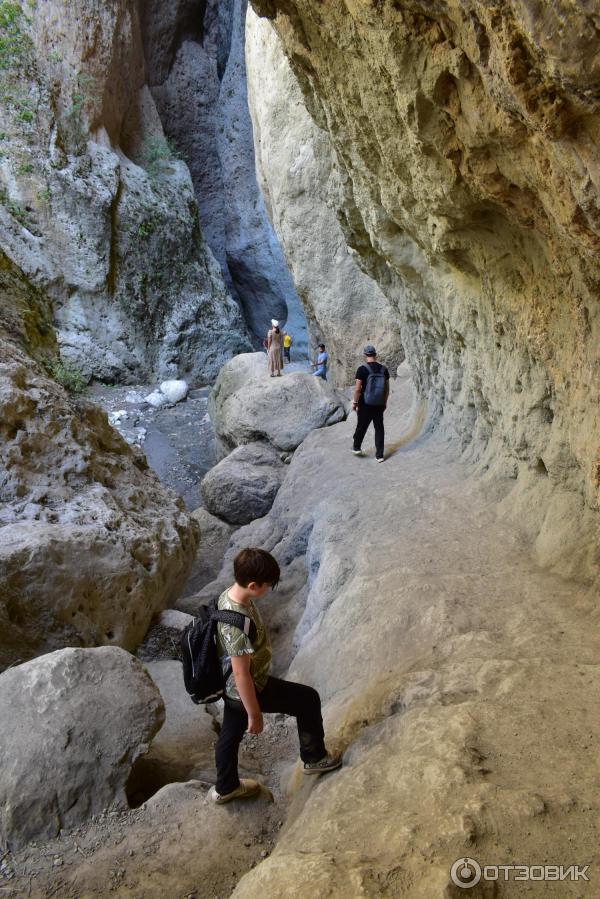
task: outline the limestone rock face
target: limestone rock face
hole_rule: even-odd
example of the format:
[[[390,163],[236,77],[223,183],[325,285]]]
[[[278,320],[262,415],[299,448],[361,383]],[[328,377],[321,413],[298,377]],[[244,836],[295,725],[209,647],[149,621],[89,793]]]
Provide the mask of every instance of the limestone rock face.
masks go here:
[[[143,752],[164,721],[164,706],[159,692],[140,662],[116,646],[88,650],[63,649],[11,669],[0,675],[0,751],[3,759],[0,789],[0,834],[4,845],[16,850],[30,840],[57,836],[61,828],[73,827],[110,806],[116,809],[128,808],[124,788],[134,761]]]
[[[64,389],[48,377],[22,351],[3,341],[0,368],[0,667],[67,645],[116,643],[132,650],[142,638],[154,613],[164,608],[182,585],[195,554],[198,538],[198,526],[184,513],[182,501],[149,470],[144,455],[129,446],[109,424],[105,414],[88,402],[69,398]]]
[[[330,134],[344,188],[338,214],[348,241],[399,311],[404,346],[419,388],[476,454],[517,479],[515,489],[530,512],[522,522],[532,537],[544,533],[538,547],[541,561],[561,567],[563,573],[594,577],[594,562],[576,570],[577,541],[563,532],[563,499],[551,499],[559,488],[576,495],[588,510],[597,511],[599,484],[598,354],[600,345],[598,305],[600,222],[597,74],[598,36],[594,26],[595,4],[541,4],[524,0],[512,2],[420,2],[324,4],[314,0],[253,0],[254,9],[273,20],[315,121]]]
[[[209,411],[217,437],[226,451],[242,444],[263,440],[284,451],[293,451],[312,430],[341,421],[345,416],[344,398],[327,382],[304,372],[294,372],[273,378],[268,375],[265,353],[240,354],[223,366],[209,398]]]
[[[375,344],[382,359],[393,373],[404,356],[400,334],[400,321],[396,310],[375,280],[361,270],[356,252],[350,249],[336,215],[336,208],[343,201],[344,191],[329,135],[313,121],[308,112],[298,83],[275,31],[267,20],[258,18],[249,8],[246,29],[246,50],[250,107],[253,121],[258,172],[268,207],[309,320],[314,337],[325,342],[330,356],[331,378],[342,387],[352,382],[366,342]]]
[[[176,145],[190,168],[204,235],[220,266],[227,286],[240,304],[252,334],[261,339],[266,335],[272,317],[286,321],[294,333],[297,349],[307,350],[306,322],[280,247],[267,215],[256,177],[252,126],[248,109],[244,47],[245,0],[195,0],[166,5],[158,0],[146,0],[142,7],[142,28],[150,89],[166,132]]]
[[[232,524],[242,525],[263,516],[268,512],[281,485],[286,469],[277,452],[269,444],[249,443],[238,447],[212,469],[204,478],[201,485],[202,496],[209,511]]]
[[[131,0],[122,0],[110,6],[84,0],[69,4],[53,1],[31,7],[15,5],[15,19],[7,45],[6,88],[0,108],[0,123],[4,136],[0,172],[0,246],[29,283],[45,290],[52,303],[62,354],[76,364],[87,377],[127,381],[180,376],[196,382],[213,379],[223,361],[241,348],[249,347],[239,308],[227,291],[219,269],[200,232],[192,182],[186,165],[176,157],[166,140],[154,102],[144,80],[144,62],[137,7]]]

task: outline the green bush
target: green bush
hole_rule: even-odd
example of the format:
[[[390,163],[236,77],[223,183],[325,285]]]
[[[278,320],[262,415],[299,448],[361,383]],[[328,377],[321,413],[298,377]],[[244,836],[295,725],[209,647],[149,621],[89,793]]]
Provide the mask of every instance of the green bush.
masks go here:
[[[88,380],[78,367],[69,361],[60,358],[51,361],[46,365],[50,376],[68,391],[75,394],[82,394],[87,388]]]
[[[172,141],[167,138],[158,136],[153,136],[145,139],[143,143],[141,157],[142,165],[151,176],[155,178],[159,176],[169,164],[176,159],[180,159],[181,155]]]
[[[22,62],[31,46],[30,38],[22,32],[21,23],[23,13],[20,5],[4,0],[0,0],[0,70],[16,69]]]

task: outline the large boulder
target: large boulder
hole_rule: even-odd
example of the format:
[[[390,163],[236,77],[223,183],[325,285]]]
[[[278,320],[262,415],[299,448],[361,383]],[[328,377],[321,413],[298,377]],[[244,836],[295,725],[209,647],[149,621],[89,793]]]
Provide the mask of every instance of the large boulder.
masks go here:
[[[198,526],[185,513],[181,499],[161,484],[139,451],[130,447],[109,424],[105,413],[85,400],[74,400],[24,354],[9,343],[3,343],[0,370],[0,668],[67,645],[117,644],[132,650],[144,636],[154,614],[165,608],[183,586],[198,543]]]
[[[200,542],[188,580],[181,595],[186,597],[195,593],[215,578],[221,567],[223,558],[229,542],[231,535],[235,528],[231,525],[212,514],[205,507],[199,507],[190,514],[200,526]]]
[[[3,845],[15,850],[32,840],[52,838],[63,828],[72,827],[109,807],[127,809],[125,786],[134,762],[148,747],[150,741],[164,721],[164,706],[159,692],[141,663],[124,651],[115,647],[103,647],[91,650],[77,649],[60,650],[9,670],[0,675],[0,756],[2,760],[2,777],[0,783],[0,835]]]
[[[202,495],[209,511],[232,524],[242,525],[265,515],[271,507],[285,475],[286,468],[275,450],[267,444],[254,443],[240,446],[208,472],[201,484]]]
[[[293,451],[312,430],[339,422],[346,416],[344,398],[327,382],[308,373],[294,372],[270,379],[267,369],[266,358],[263,353],[239,354],[223,366],[209,399],[209,412],[222,448],[230,450],[239,445],[263,439],[282,451]]]

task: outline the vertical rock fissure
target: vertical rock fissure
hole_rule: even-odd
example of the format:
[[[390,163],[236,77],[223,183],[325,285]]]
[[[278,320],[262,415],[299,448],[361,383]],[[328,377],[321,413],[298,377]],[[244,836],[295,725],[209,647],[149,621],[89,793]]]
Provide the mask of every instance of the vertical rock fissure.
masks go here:
[[[296,350],[307,348],[307,327],[301,304],[267,213],[256,177],[253,134],[248,105],[244,47],[247,0],[208,1],[176,5],[168,10],[154,0],[143,7],[142,28],[148,81],[165,133],[189,167],[198,204],[200,221],[206,241],[219,264],[228,290],[237,301],[256,344],[266,335],[272,317],[285,322],[294,333]]]

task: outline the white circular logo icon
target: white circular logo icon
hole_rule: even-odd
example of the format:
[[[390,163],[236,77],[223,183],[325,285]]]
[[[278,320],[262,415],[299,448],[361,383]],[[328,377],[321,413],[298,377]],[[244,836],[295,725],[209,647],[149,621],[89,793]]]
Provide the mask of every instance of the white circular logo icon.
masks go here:
[[[482,873],[481,867],[477,861],[467,857],[458,859],[452,865],[450,874],[452,882],[461,889],[468,889],[479,883]]]

